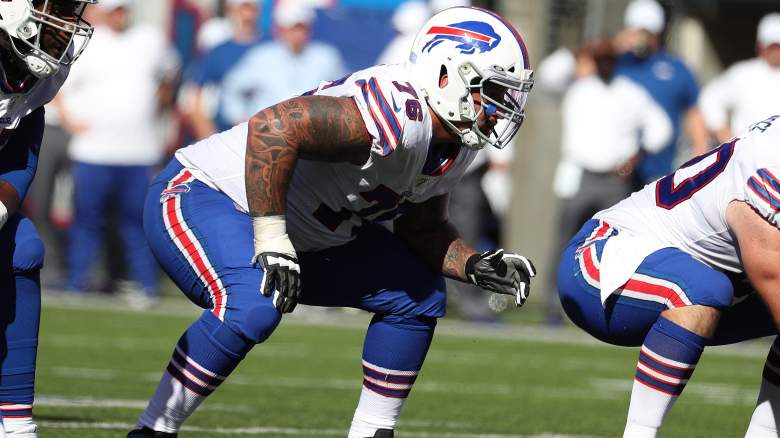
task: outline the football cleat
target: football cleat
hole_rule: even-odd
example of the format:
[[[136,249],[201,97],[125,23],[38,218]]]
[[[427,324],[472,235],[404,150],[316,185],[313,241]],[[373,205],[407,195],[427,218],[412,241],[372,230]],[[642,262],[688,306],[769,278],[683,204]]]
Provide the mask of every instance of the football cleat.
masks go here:
[[[175,433],[170,433],[155,431],[147,427],[141,427],[143,428],[132,430],[134,431],[129,432],[126,438],[177,438],[178,435]]]
[[[378,429],[373,437],[366,437],[369,438],[393,438],[394,436],[394,431],[391,429]]]

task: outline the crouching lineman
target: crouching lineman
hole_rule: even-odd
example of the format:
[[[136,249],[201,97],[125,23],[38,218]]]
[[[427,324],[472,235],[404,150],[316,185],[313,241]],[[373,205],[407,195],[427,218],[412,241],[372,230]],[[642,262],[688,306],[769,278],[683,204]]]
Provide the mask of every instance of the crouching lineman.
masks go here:
[[[446,313],[443,275],[480,285],[490,291],[515,296],[518,305],[525,301],[534,268],[525,257],[500,251],[479,254],[462,241],[447,220],[447,196],[479,149],[487,145],[503,148],[519,128],[532,75],[525,46],[517,31],[499,15],[477,8],[451,8],[432,17],[417,35],[409,63],[371,67],[264,110],[245,123],[179,151],[151,188],[145,208],[145,229],[156,258],[184,293],[205,311],[179,340],[156,391],[130,437],[173,437],[202,401],[223,382],[254,345],[267,340],[281,319],[298,304],[356,307],[375,313],[366,334],[362,358],[363,388],[348,437],[392,437],[400,411],[424,362],[437,320]],[[375,223],[395,218],[394,233]]]
[[[650,184],[613,207],[598,213],[582,227],[562,255],[557,278],[562,306],[573,322],[596,338],[616,345],[641,347],[637,363],[624,438],[655,438],[669,409],[686,386],[706,345],[721,345],[777,334],[780,323],[780,138],[780,114],[752,125],[742,136],[688,162],[673,173]],[[780,407],[780,342],[777,337],[766,361],[758,402],[745,437],[778,437],[775,414]]]
[[[44,105],[52,99],[67,77],[70,65],[80,54],[92,35],[92,27],[81,19],[85,5],[96,0],[5,0],[0,3],[0,333],[0,413],[3,421],[0,436],[35,438],[38,430],[32,419],[36,358],[41,305],[39,273],[43,263],[44,251],[43,244],[30,220],[20,214],[18,210],[30,186],[37,166],[44,126]]]

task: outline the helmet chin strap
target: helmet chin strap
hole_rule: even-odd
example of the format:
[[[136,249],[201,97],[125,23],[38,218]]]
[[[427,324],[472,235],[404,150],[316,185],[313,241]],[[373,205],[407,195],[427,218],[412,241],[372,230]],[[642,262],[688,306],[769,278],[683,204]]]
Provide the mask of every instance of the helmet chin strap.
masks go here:
[[[24,59],[27,65],[30,72],[36,77],[40,79],[44,79],[53,75],[59,70],[59,66],[53,65],[40,57],[33,55],[27,55]]]
[[[473,129],[467,129],[459,132],[460,134],[462,145],[470,149],[475,150],[480,150],[484,148],[486,144],[482,138],[476,134]]]

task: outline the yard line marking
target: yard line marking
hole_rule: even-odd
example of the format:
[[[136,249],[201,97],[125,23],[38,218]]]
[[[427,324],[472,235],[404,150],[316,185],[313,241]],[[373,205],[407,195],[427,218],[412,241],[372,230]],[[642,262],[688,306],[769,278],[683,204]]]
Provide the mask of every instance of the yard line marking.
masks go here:
[[[728,406],[733,405],[737,403],[748,406],[754,405],[758,392],[758,388],[731,384],[723,384],[695,382],[695,374],[690,383],[687,385],[683,394],[687,398],[698,398],[710,404]],[[597,378],[595,379],[589,379],[589,383],[594,390],[603,394],[608,392],[629,394],[633,385],[633,380],[629,379],[617,379]]]
[[[64,407],[116,408],[137,409],[145,409],[149,400],[113,399],[108,399],[89,397],[72,397],[56,395],[44,395],[36,395],[35,402],[35,406]],[[200,407],[199,410],[227,412],[253,412],[257,410],[243,404],[232,404],[209,403]]]
[[[119,373],[117,370],[101,369],[87,368],[65,367],[57,366],[57,367],[48,368],[52,374],[59,377],[71,378],[77,378],[91,380],[114,380]]]
[[[210,428],[191,426],[184,426],[181,432],[206,432],[213,434],[225,435],[229,434],[238,435],[269,435],[314,436],[344,436],[346,431],[338,429],[309,429],[285,427],[272,427]],[[599,436],[585,435],[574,435],[547,433],[528,435],[506,434],[484,434],[440,432],[415,432],[405,431],[402,426],[398,432],[403,432],[403,436],[414,438],[604,438]],[[49,421],[39,421],[38,423],[41,427],[60,429],[87,429],[120,430],[127,431],[136,426],[130,423]]]

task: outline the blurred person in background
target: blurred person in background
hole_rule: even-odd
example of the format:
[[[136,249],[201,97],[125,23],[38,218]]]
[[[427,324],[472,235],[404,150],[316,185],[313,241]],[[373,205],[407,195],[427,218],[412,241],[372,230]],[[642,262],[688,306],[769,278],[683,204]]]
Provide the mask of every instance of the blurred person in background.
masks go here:
[[[654,0],[633,0],[626,8],[624,18],[624,29],[616,37],[615,44],[620,54],[615,74],[627,77],[644,87],[647,91],[666,112],[673,125],[673,135],[667,145],[653,153],[642,153],[636,172],[638,188],[672,171],[676,161],[681,128],[683,122],[691,145],[691,154],[695,156],[705,152],[708,147],[708,134],[701,114],[697,106],[699,87],[694,75],[680,59],[663,48],[662,37],[665,25],[664,9]]]
[[[40,272],[44,257],[44,247],[31,221],[19,212],[36,171],[44,128],[44,105],[52,99],[68,76],[71,65],[82,53],[92,34],[92,27],[81,18],[86,5],[95,1],[57,0],[43,1],[11,0],[0,3],[0,288],[0,395],[0,437],[23,438],[37,438],[37,427],[33,420],[34,385],[41,305]]]
[[[632,178],[642,150],[652,154],[667,145],[672,136],[672,124],[665,112],[642,87],[625,77],[615,76],[616,52],[611,41],[607,39],[599,39],[583,45],[575,54],[575,79],[564,95],[562,106],[562,153],[554,181],[554,191],[561,201],[558,229],[559,240],[554,252],[554,266],[569,240],[583,223],[594,214],[620,201],[633,191]],[[555,286],[550,288],[546,322],[554,326],[563,321]]]
[[[223,111],[225,118],[233,124],[238,124],[247,120],[260,109],[312,89],[324,78],[331,80],[339,79],[347,72],[340,54],[336,48],[328,44],[311,39],[312,25],[315,18],[315,11],[308,0],[283,0],[275,6],[273,14],[274,32],[274,39],[249,50],[243,58],[225,77],[225,83],[223,87],[224,101]]]
[[[357,308],[374,313],[366,333],[362,354],[363,386],[347,437],[392,438],[399,417],[427,355],[438,319],[445,315],[445,276],[480,285],[485,291],[508,295],[519,306],[525,302],[535,272],[528,258],[500,250],[480,253],[463,241],[447,218],[448,196],[480,148],[505,146],[520,128],[532,79],[527,50],[517,30],[497,14],[478,8],[452,8],[433,16],[420,30],[414,45],[414,62],[368,67],[336,81],[323,81],[313,90],[259,111],[247,122],[180,150],[148,190],[144,228],[155,256],[184,294],[204,311],[179,339],[151,400],[128,438],[175,437],[188,417],[225,381],[256,344],[264,343],[296,304]],[[393,232],[379,224],[394,219]],[[255,74],[274,70],[271,62]]]
[[[215,32],[211,35],[198,34],[199,42],[205,45],[206,50],[188,74],[184,87],[187,91],[187,98],[182,107],[183,114],[189,122],[192,132],[196,139],[206,138],[212,134],[232,127],[233,123],[225,113],[225,108],[232,105],[230,101],[233,97],[223,94],[227,76],[243,58],[247,51],[260,43],[261,37],[258,25],[261,0],[225,0],[225,15],[230,25],[230,37],[225,41],[209,47],[209,45],[223,38],[224,21],[217,22],[212,29],[204,27],[203,32]]]
[[[389,64],[406,62],[409,57],[414,39],[418,30],[430,17],[432,13],[428,4],[423,1],[413,0],[402,3],[397,7],[392,16],[392,25],[397,34],[382,51],[376,61],[377,64]]]
[[[72,138],[69,148],[74,180],[74,221],[70,231],[68,287],[72,292],[88,290],[91,270],[98,256],[105,246],[106,224],[115,211],[124,260],[129,276],[143,291],[133,288],[138,305],[149,305],[158,295],[158,269],[143,235],[142,214],[145,191],[164,151],[162,130],[157,121],[163,105],[171,102],[170,83],[176,79],[177,61],[162,31],[149,26],[132,24],[130,19],[131,0],[104,0],[99,3],[93,43],[83,57],[81,64],[72,69],[70,80],[56,99],[63,128],[71,134]]]
[[[734,64],[704,87],[699,102],[707,126],[715,135],[719,142],[725,142],[746,129],[755,121],[776,113],[780,102],[780,13],[770,13],[760,20],[757,31],[756,47],[757,57]]]

